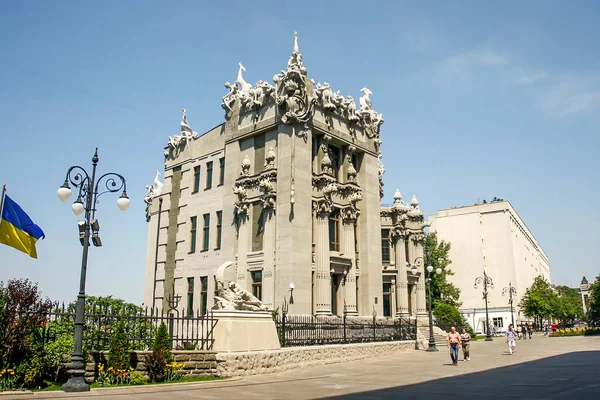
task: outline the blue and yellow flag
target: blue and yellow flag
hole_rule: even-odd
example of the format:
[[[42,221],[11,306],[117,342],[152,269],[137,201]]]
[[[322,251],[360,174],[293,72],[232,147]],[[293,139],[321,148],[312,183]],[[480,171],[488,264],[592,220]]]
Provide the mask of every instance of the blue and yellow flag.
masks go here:
[[[0,221],[0,242],[28,254],[33,258],[37,259],[36,244],[37,240],[45,237],[44,233],[40,227],[33,223],[30,217],[24,212],[20,206],[5,194]]]

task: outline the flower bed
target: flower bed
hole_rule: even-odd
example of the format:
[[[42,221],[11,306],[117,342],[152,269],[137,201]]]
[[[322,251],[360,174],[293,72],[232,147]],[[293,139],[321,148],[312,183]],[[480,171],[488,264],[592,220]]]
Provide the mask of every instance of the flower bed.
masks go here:
[[[549,337],[560,337],[579,336],[583,336],[600,335],[600,328],[579,328],[577,329],[569,329],[559,330],[555,333],[550,333]]]

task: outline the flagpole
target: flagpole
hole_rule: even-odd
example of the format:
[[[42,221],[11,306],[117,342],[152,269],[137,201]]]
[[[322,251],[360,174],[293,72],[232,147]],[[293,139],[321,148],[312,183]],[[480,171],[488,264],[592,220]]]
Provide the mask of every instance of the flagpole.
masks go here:
[[[2,194],[0,198],[0,223],[1,225],[2,217],[2,213],[4,200],[6,189],[6,183],[4,183],[2,189]]]

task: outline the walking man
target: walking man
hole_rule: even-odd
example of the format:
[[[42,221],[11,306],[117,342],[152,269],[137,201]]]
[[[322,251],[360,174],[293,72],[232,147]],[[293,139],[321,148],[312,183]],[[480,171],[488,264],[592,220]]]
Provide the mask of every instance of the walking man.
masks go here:
[[[508,330],[506,332],[506,342],[508,345],[509,354],[514,354],[512,353],[516,351],[515,333],[513,329],[513,325],[509,324]]]
[[[470,343],[471,337],[469,333],[463,328],[461,336],[461,340],[464,359],[466,361],[470,361]]]
[[[519,340],[521,339],[521,333],[522,327],[517,322],[516,333]]]
[[[527,328],[528,336],[529,334],[529,339],[531,339],[532,335],[532,333],[533,329],[531,324],[528,324]]]
[[[455,326],[451,327],[451,331],[448,335],[448,346],[450,349],[450,354],[453,365],[456,366],[458,365],[458,354],[459,350],[458,349],[461,342],[461,335],[457,332]]]
[[[523,322],[522,321],[521,329],[522,335],[524,340],[527,339],[527,327],[525,323]]]

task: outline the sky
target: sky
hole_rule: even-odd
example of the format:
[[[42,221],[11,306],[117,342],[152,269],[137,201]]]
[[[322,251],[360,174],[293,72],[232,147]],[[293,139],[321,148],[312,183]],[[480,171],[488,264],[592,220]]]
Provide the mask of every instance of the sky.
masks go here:
[[[98,173],[117,172],[125,176],[132,207],[123,213],[116,207],[117,194],[102,195],[97,213],[104,247],[90,249],[86,292],[92,295],[112,295],[140,305],[143,299],[147,233],[143,197],[157,170],[163,170],[163,151],[169,136],[180,132],[181,109],[186,107],[189,125],[201,134],[224,121],[221,99],[228,91],[222,84],[235,81],[239,61],[246,67],[245,81],[267,80],[284,68],[293,48],[293,32],[298,30],[300,50],[310,77],[358,100],[361,88],[369,87],[374,108],[385,116],[382,130],[385,191],[384,203],[390,203],[397,187],[408,201],[415,193],[426,216],[444,208],[473,204],[496,196],[510,201],[550,258],[552,282],[577,287],[584,274],[590,280],[600,273],[599,197],[600,57],[600,4],[593,1],[562,2],[554,1],[502,2],[388,1],[277,1],[207,2],[127,1],[95,2],[63,1],[0,2],[0,182],[7,183],[7,191],[45,232],[47,238],[39,242],[37,260],[6,246],[0,246],[0,280],[27,278],[39,283],[42,293],[57,301],[74,301],[78,291],[81,257],[76,215],[55,194],[71,164],[90,169],[95,147],[99,149]]]

